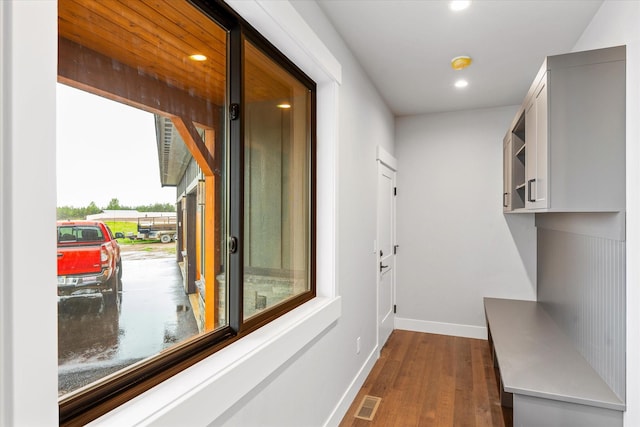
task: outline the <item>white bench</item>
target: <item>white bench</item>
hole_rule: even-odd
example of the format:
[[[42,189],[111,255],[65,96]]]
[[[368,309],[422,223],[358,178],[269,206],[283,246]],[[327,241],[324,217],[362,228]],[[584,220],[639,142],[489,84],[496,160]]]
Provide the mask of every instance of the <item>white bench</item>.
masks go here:
[[[509,406],[512,398],[514,426],[521,427],[533,426],[594,427],[622,426],[625,405],[575,348],[539,303],[531,301],[485,298],[484,303],[489,339],[495,363],[498,368],[503,405]]]

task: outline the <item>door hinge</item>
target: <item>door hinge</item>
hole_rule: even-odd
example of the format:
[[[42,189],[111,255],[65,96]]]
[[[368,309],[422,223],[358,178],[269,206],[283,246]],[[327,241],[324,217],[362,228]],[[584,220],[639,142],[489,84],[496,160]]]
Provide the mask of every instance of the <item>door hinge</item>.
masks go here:
[[[235,103],[231,103],[229,109],[229,116],[231,121],[236,120],[239,118],[240,110],[239,104]]]
[[[393,313],[396,314],[397,312],[397,307],[394,303],[393,309]]]
[[[399,245],[394,245],[393,250],[393,254],[396,255],[397,253],[397,252]]]
[[[397,196],[397,187],[394,187],[394,196]]]

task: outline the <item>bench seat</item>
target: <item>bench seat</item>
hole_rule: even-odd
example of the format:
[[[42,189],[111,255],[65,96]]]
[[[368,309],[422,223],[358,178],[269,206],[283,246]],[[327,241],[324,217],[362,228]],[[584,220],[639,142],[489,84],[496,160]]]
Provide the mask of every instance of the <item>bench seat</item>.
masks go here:
[[[513,393],[514,421],[518,418],[518,402],[535,402],[545,404],[545,401],[554,401],[553,406],[558,410],[558,402],[563,402],[573,411],[580,408],[572,405],[585,405],[592,408],[600,408],[613,418],[621,420],[625,405],[577,350],[539,303],[532,301],[486,298],[484,302],[489,338],[496,359],[504,392]]]

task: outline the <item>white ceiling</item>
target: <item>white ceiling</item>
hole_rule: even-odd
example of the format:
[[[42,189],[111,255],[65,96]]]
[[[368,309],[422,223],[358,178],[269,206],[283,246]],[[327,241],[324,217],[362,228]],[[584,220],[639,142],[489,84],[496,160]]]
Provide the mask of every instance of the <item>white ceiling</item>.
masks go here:
[[[460,12],[452,12],[445,0],[318,0],[319,4],[372,80],[384,99],[395,115],[407,115],[520,104],[545,56],[565,53],[570,51],[600,6],[602,0],[475,0],[468,9]],[[472,66],[464,70],[455,72],[450,65],[451,58],[466,54],[473,58]],[[462,90],[454,88],[453,83],[462,76],[469,81],[469,86]]]

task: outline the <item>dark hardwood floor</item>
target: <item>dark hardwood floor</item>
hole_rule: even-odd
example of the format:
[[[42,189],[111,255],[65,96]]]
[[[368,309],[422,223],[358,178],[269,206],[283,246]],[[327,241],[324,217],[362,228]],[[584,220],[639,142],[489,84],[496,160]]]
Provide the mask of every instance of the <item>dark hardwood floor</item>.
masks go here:
[[[406,426],[512,427],[512,414],[510,409],[502,410],[488,341],[397,330],[392,334],[382,351],[381,355],[340,425],[341,427]],[[355,418],[355,414],[365,394],[382,398],[373,420],[369,421]]]

